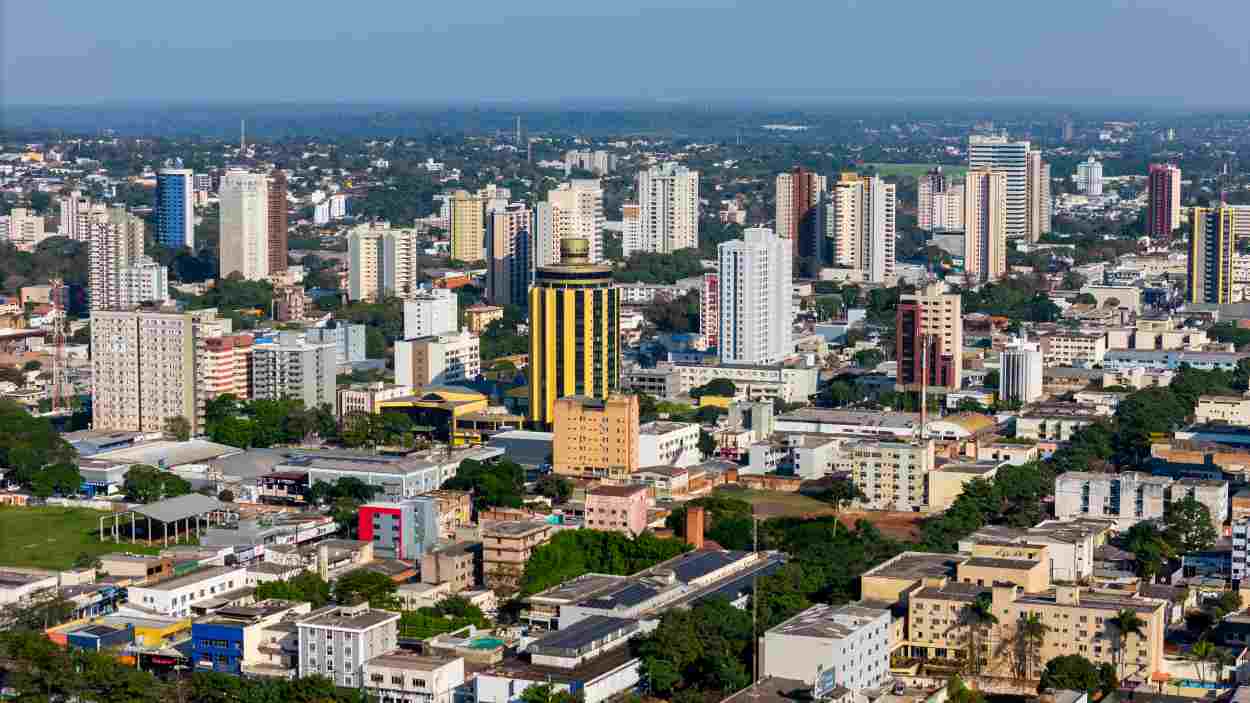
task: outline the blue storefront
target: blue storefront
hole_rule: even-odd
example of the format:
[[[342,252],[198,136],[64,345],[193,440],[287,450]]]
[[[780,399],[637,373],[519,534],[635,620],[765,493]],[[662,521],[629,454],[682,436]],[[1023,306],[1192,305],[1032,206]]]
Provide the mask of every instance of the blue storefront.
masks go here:
[[[196,670],[235,674],[239,674],[244,653],[243,647],[244,629],[241,623],[208,622],[192,624],[192,660]]]

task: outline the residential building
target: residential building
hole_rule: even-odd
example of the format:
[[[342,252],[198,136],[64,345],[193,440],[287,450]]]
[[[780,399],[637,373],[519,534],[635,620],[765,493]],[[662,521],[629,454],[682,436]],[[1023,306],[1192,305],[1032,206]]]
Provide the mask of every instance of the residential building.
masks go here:
[[[147,256],[139,256],[129,265],[121,268],[119,273],[120,309],[131,309],[143,304],[163,305],[169,301],[169,290],[168,269]]]
[[[459,330],[458,300],[454,291],[440,288],[419,290],[413,298],[404,301],[404,337],[408,339],[440,335],[456,334]]]
[[[930,215],[933,223],[933,232],[962,232],[965,226],[964,222],[965,186],[962,181],[948,186],[945,191],[933,195],[933,203]]]
[[[588,171],[597,176],[604,176],[616,169],[618,159],[616,154],[603,150],[570,150],[565,152],[564,160],[566,175],[575,169]]]
[[[1086,368],[1091,368],[1102,363],[1108,352],[1106,334],[1086,333],[1072,331],[1064,332],[1059,331],[1040,336],[1040,343],[1045,366],[1072,366]]]
[[[143,255],[144,248],[145,226],[142,219],[126,211],[124,206],[118,205],[107,209],[92,210],[86,222],[89,241],[89,258],[90,262],[89,283],[92,310],[123,310],[132,308],[143,302],[163,302],[168,299],[168,283],[166,269]]]
[[[411,297],[419,290],[420,244],[416,229],[392,229],[388,223],[366,223],[355,226],[348,234],[348,295],[350,300],[378,300],[387,296]]]
[[[204,340],[199,356],[200,369],[199,376],[204,400],[210,400],[221,395],[230,394],[241,400],[247,400],[251,398],[253,337],[249,334],[213,336]]]
[[[183,313],[143,311],[99,311],[91,313],[93,391],[92,418],[94,429],[161,432],[170,417],[184,417],[189,421],[193,435],[203,431],[203,403],[197,366],[199,351],[206,337],[217,336],[214,311]]]
[[[963,323],[960,294],[948,292],[943,282],[932,282],[914,293],[902,295],[897,308],[896,329],[897,389],[901,391],[919,391],[922,385],[956,392],[962,385]]]
[[[532,237],[534,213],[524,204],[510,204],[505,208],[492,211],[487,218],[486,252],[487,264],[486,296],[488,300],[496,305],[524,305],[532,275]]]
[[[1116,520],[1117,529],[1124,530],[1143,520],[1159,520],[1163,518],[1167,504],[1191,497],[1207,507],[1215,527],[1220,530],[1228,517],[1229,494],[1227,482],[1197,479],[1175,479],[1130,471],[1117,474],[1102,474],[1086,472],[1068,472],[1057,477],[1055,491],[1055,512],[1057,519],[1066,519],[1090,517]]]
[[[465,309],[465,323],[469,332],[479,335],[483,333],[492,322],[504,319],[504,308],[496,305],[489,305],[478,303]]]
[[[1181,171],[1179,167],[1171,164],[1150,164],[1147,177],[1148,185],[1147,205],[1148,209],[1146,235],[1157,238],[1170,238],[1173,232],[1180,227],[1181,207]]]
[[[776,177],[775,220],[776,236],[788,241],[791,259],[813,258],[819,263],[822,244],[817,226],[818,207],[826,190],[826,177],[796,166],[791,172],[780,174]]]
[[[929,475],[929,511],[934,513],[946,511],[962,493],[964,487],[973,480],[992,480],[1001,464],[997,462],[978,462],[950,462],[936,467]]]
[[[687,467],[698,463],[703,460],[698,445],[701,429],[699,423],[686,423],[663,421],[654,421],[639,426],[639,434],[638,465],[642,467],[663,466]]]
[[[448,592],[457,593],[476,588],[481,579],[482,546],[480,542],[460,542],[449,545],[438,547],[426,551],[422,558],[421,567],[421,579],[423,584],[435,585],[440,584],[449,584]]]
[[[862,271],[864,281],[876,283],[892,283],[895,275],[896,208],[895,187],[874,176],[861,176],[854,173],[843,173],[832,188],[827,201],[820,209],[821,221],[818,239],[822,248],[831,244],[833,264]],[[823,250],[817,254],[822,261],[826,258]]]
[[[315,610],[297,621],[299,656],[298,674],[300,678],[317,675],[329,678],[336,686],[353,689],[362,688],[366,683],[365,663],[378,656],[398,649],[398,625],[401,615],[397,612],[373,609],[366,602],[356,605],[328,606]]]
[[[468,263],[480,262],[484,259],[486,202],[483,193],[472,194],[465,190],[456,190],[447,201],[450,209],[450,225],[451,257],[456,260]]]
[[[935,464],[935,446],[933,440],[909,441],[896,441],[880,439],[858,441],[845,447],[835,465],[838,469],[849,470],[853,482],[865,497],[861,502],[868,508],[908,512],[923,512],[929,510],[929,475]]]
[[[397,385],[415,388],[431,385],[446,385],[475,380],[481,374],[480,338],[465,331],[458,334],[421,337],[413,339],[398,340],[395,344],[395,377]]]
[[[994,217],[992,228],[1002,227],[1002,238],[1024,238],[1027,232],[1029,195],[1028,156],[1031,144],[1027,141],[1010,141],[1006,135],[974,135],[969,136],[968,153],[969,172],[965,185],[967,202],[978,207],[965,208],[965,232],[986,226],[980,221],[985,215],[987,197],[1005,210],[1002,214]],[[974,185],[973,172],[992,172],[1004,174],[992,194],[987,194],[983,176],[979,185]]]
[[[619,388],[621,351],[620,342],[620,293],[613,285],[611,265],[591,263],[589,244],[584,238],[561,239],[561,264],[538,268],[534,285],[529,294],[530,357],[528,369],[530,422],[539,428],[550,428],[557,398],[568,396],[583,396],[604,399]]]
[[[778,397],[789,403],[801,402],[816,394],[817,388],[818,367],[801,363],[749,364],[707,364],[691,362],[664,364],[658,369],[676,371],[679,383],[678,388],[679,394],[686,393],[717,378],[724,378],[734,382],[737,400],[773,402]]]
[[[220,278],[226,278],[235,272],[247,280],[266,280],[270,274],[269,211],[269,186],[267,178],[262,174],[251,173],[240,169],[230,169],[223,175],[219,189],[220,227],[219,244]]]
[[[1080,429],[1095,423],[1106,416],[1105,412],[1097,408],[1070,403],[1055,402],[1026,407],[1016,418],[1015,433],[1016,438],[1044,442],[1068,442]]]
[[[336,388],[336,418],[341,419],[351,413],[379,414],[381,410],[381,403],[385,401],[403,397],[412,394],[412,387],[396,384],[389,384],[380,381],[363,384],[354,384],[350,386]]]
[[[311,612],[311,603],[274,599],[267,599],[248,606],[228,606],[193,622],[191,626],[191,663],[195,671],[210,671],[238,676],[245,674],[295,675],[298,639],[291,630],[293,620]]]
[[[1199,397],[1195,412],[1195,423],[1221,423],[1246,427],[1250,427],[1250,397],[1233,395],[1225,396],[1204,395]]]
[[[333,344],[336,351],[336,362],[341,365],[345,365],[365,361],[367,357],[366,325],[349,323],[339,320],[329,320],[324,327],[316,327],[309,329],[305,332],[305,341],[312,344]]]
[[[156,225],[153,239],[163,246],[176,249],[186,247],[195,252],[194,223],[194,173],[191,169],[171,168],[157,171],[155,215]],[[61,216],[63,228],[73,222],[78,208],[73,206],[67,209],[63,204]],[[73,195],[66,199],[73,203],[79,202]],[[67,216],[71,219],[66,223]]]
[[[1095,551],[1108,542],[1115,528],[1114,520],[1084,519],[1069,520],[1046,520],[1031,528],[1016,528],[999,525],[988,525],[959,541],[958,549],[960,553],[987,555],[980,547],[996,548],[1009,545],[1042,546],[1049,558],[1051,581],[1079,582],[1091,579],[1095,571]]]
[[[534,234],[534,267],[539,268],[562,263],[562,242],[567,239],[583,239],[589,244],[587,254],[590,263],[600,263],[604,259],[602,236],[605,221],[603,211],[603,189],[598,179],[575,179],[547,192],[546,201],[537,205],[535,209]]]
[[[1007,273],[1006,260],[1006,241],[1010,230],[1008,217],[1010,213],[1009,198],[1010,192],[1009,173],[974,167],[967,172],[965,182],[964,233],[964,267],[966,276],[974,283],[995,282]]]
[[[517,588],[527,562],[535,548],[547,542],[553,534],[553,526],[543,521],[508,521],[489,524],[482,528],[483,560],[483,571],[485,587],[500,591],[511,591]]]
[[[1234,211],[1230,208],[1207,208],[1199,207],[1192,210],[1193,231],[1190,237],[1188,267],[1189,301],[1193,303],[1225,304],[1235,302],[1233,294],[1233,264],[1237,249],[1237,240],[1234,224]]]
[[[274,342],[254,344],[252,355],[252,397],[256,399],[279,399],[288,398],[301,400],[305,408],[316,408],[325,405],[333,407],[335,400],[335,380],[337,365],[337,350],[335,344],[319,344],[300,340],[296,333],[282,331]]]
[[[423,555],[437,544],[440,538],[438,500],[424,495],[395,501],[371,502],[360,506],[358,513],[358,536],[363,541],[372,542],[375,557],[413,561],[422,559]]]
[[[287,253],[288,235],[288,206],[286,174],[276,168],[267,178],[267,220],[269,273],[273,275],[285,273],[289,258]]]
[[[1231,567],[1231,579],[1237,588],[1246,577],[1247,571],[1247,559],[1250,554],[1250,518],[1244,517],[1232,521],[1231,528],[1232,544]]]
[[[636,203],[622,203],[622,251],[623,255],[627,260],[633,253],[646,251],[643,239],[643,234],[640,205]]]
[[[638,171],[637,180],[641,251],[666,254],[682,249],[698,247],[699,173],[675,162],[669,162]]]
[[[379,655],[365,662],[362,679],[364,692],[370,700],[385,701],[389,703],[453,703],[454,691],[465,683],[464,658],[421,655],[404,651],[396,651]]]
[[[552,465],[554,472],[560,475],[587,478],[605,478],[624,480],[639,467],[639,442],[640,430],[638,396],[614,394],[602,399],[579,396],[562,397],[553,404],[554,436]]]
[[[934,215],[935,205],[934,196],[946,190],[948,182],[941,166],[937,166],[919,178],[917,186],[918,195],[917,206],[917,225],[921,230],[928,231],[934,230]]]
[[[1179,371],[1184,364],[1203,371],[1214,370],[1235,371],[1241,359],[1250,358],[1250,354],[1235,352],[1146,351],[1136,350],[1110,350],[1103,356],[1103,366],[1107,371],[1120,372],[1135,368],[1142,368],[1149,374],[1166,371]]]
[[[1017,401],[1024,404],[1032,403],[1043,396],[1043,353],[1036,343],[1018,341],[1002,351],[1000,357],[998,397],[1000,401],[1007,402]]]
[[[188,574],[142,586],[129,586],[128,599],[130,603],[166,616],[187,617],[192,614],[192,608],[203,601],[214,599],[224,593],[246,586],[246,569],[240,566],[211,566],[193,571]]]
[[[700,292],[700,305],[699,332],[704,336],[708,349],[717,349],[719,342],[719,305],[720,301],[719,282],[719,274],[709,272],[703,274]]]
[[[293,286],[279,286],[275,288],[273,297],[274,307],[274,321],[279,322],[297,321],[304,319],[311,304],[302,286],[295,285]]]
[[[646,528],[648,520],[648,488],[643,485],[600,485],[587,490],[585,504],[586,511],[585,524],[588,528],[598,530],[620,532],[632,537],[641,534]]]
[[[822,687],[839,686],[855,693],[884,686],[890,678],[891,628],[892,617],[888,609],[851,604],[837,605],[818,604],[808,608],[766,631],[760,644],[761,654],[760,673],[765,677],[778,677],[818,683]]]
[[[1103,192],[1103,164],[1091,155],[1087,160],[1078,164],[1075,179],[1078,192],[1090,196],[1101,196]]]
[[[85,218],[92,206],[90,199],[86,197],[79,190],[75,190],[58,198],[58,235],[77,241],[88,241],[89,235],[85,226]],[[161,202],[159,176],[158,177],[158,194],[157,198],[158,208],[158,223],[160,216],[159,209]],[[13,232],[9,232],[10,239],[13,239]],[[18,238],[25,239],[24,235]]]
[[[720,358],[726,364],[772,364],[782,361],[793,353],[792,332],[792,246],[768,228],[747,228],[743,239],[719,244],[720,329],[718,335]]]
[[[1042,160],[1041,150],[1030,149],[1026,156],[1027,183],[1026,239],[1030,242],[1038,242],[1041,236],[1051,231],[1050,165]]]

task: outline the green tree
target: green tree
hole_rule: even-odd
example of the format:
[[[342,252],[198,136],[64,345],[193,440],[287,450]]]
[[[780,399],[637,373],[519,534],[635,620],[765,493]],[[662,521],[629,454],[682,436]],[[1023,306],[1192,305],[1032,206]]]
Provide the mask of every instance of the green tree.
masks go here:
[[[551,499],[556,504],[562,504],[570,498],[573,492],[573,484],[568,479],[553,473],[548,473],[540,477],[536,485],[536,492]]]
[[[1004,645],[1009,648],[1014,670],[1017,677],[1023,680],[1029,680],[1040,665],[1040,653],[1046,634],[1050,629],[1044,622],[1039,613],[1022,613],[1015,623],[1011,638],[1004,641]]]
[[[1208,508],[1190,495],[1183,499],[1166,505],[1164,521],[1165,525],[1164,538],[1179,552],[1191,552],[1209,549],[1213,546],[1218,536],[1212,522]]]
[[[994,614],[990,597],[983,593],[962,608],[956,626],[964,629],[966,639],[969,643],[965,661],[971,674],[979,674],[988,653],[985,650],[989,629],[999,622]]]
[[[469,459],[462,462],[457,471],[456,476],[444,482],[442,487],[447,489],[473,491],[476,507],[481,508],[497,506],[510,507],[522,507],[524,500],[524,469],[509,459],[502,459],[491,462],[483,462]]]
[[[995,369],[991,369],[986,374],[983,384],[982,384],[984,388],[997,392],[1000,386],[1000,372]]]
[[[727,397],[731,398],[736,396],[736,386],[732,380],[724,378],[716,378],[703,385],[692,389],[689,394],[692,398],[700,398],[704,396]]]
[[[947,688],[947,699],[948,703],[984,703],[984,696],[978,691],[968,688],[960,676],[954,676],[948,681]]]
[[[192,488],[189,482],[173,474],[149,465],[138,464],[130,467],[126,474],[122,489],[128,499],[143,503],[149,503],[190,493]]]
[[[31,360],[24,363],[22,369],[24,372],[37,371],[42,368],[42,363],[37,360]]]
[[[689,550],[689,545],[680,540],[659,538],[647,532],[632,538],[621,533],[584,529],[558,531],[547,543],[535,548],[525,567],[520,584],[522,594],[533,594],[570,579],[590,572],[621,575],[635,573]]]
[[[856,352],[853,356],[855,364],[861,368],[874,368],[885,360],[885,356],[879,349],[864,349]]]
[[[1085,691],[1090,694],[1101,692],[1105,694],[1115,690],[1118,686],[1114,668],[1109,663],[1098,666],[1082,656],[1073,654],[1057,657],[1048,661],[1041,675],[1038,687],[1039,692],[1047,690],[1068,690]]]
[[[274,598],[312,603],[313,608],[319,608],[329,603],[331,599],[331,585],[314,572],[305,571],[288,580],[271,581],[259,583],[256,587],[255,598],[259,600]]]
[[[714,456],[716,449],[716,442],[714,436],[701,427],[699,433],[698,448],[703,457],[707,458]]]
[[[1106,621],[1106,627],[1113,642],[1113,649],[1117,672],[1122,678],[1124,666],[1124,653],[1130,636],[1142,638],[1147,624],[1132,609],[1122,609],[1114,616]]]
[[[398,610],[399,604],[396,594],[398,586],[392,579],[381,573],[362,569],[358,569],[345,574],[337,579],[334,585],[334,600],[341,604],[349,604],[366,601],[374,608]]]
[[[1187,656],[1196,662],[1200,680],[1205,683],[1208,679],[1208,666],[1218,658],[1218,648],[1208,640],[1203,639],[1195,643],[1191,648]]]
[[[43,468],[36,473],[30,488],[36,496],[45,499],[53,495],[69,496],[78,494],[82,486],[82,479],[78,467],[72,463],[60,462]]]
[[[533,684],[523,690],[520,696],[521,703],[578,703],[585,699],[580,694],[576,695],[566,690],[554,690],[552,684]]]
[[[164,433],[179,441],[186,441],[190,439],[191,435],[191,426],[189,421],[184,416],[172,416],[166,419],[163,429]]]

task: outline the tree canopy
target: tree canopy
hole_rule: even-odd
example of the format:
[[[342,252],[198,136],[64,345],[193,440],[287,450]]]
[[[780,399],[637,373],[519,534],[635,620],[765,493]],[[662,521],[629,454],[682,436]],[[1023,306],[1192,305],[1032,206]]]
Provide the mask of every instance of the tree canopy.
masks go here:
[[[442,487],[446,489],[473,491],[475,504],[479,508],[499,506],[506,507],[521,507],[524,502],[524,469],[513,461],[506,459],[489,462],[467,459],[460,464],[455,477],[445,481]]]
[[[688,550],[690,545],[678,539],[662,539],[645,532],[633,538],[620,533],[585,529],[559,531],[547,543],[535,548],[525,568],[521,581],[521,592],[527,596],[572,578],[591,572],[607,574],[626,575],[640,571]]]

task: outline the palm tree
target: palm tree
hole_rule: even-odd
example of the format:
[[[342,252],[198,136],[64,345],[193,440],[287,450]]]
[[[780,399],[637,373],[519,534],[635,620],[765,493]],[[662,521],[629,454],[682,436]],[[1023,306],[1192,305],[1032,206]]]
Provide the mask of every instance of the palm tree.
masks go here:
[[[1118,676],[1123,679],[1124,648],[1130,635],[1144,636],[1144,630],[1147,624],[1133,610],[1123,609],[1106,622],[1114,643],[1113,653],[1116,661]]]
[[[1218,658],[1218,649],[1209,641],[1204,639],[1198,641],[1191,649],[1188,656],[1197,663],[1200,681],[1206,682],[1207,678],[1207,664]]]
[[[969,652],[968,665],[971,673],[979,674],[981,669],[982,655],[982,645],[985,634],[987,628],[998,623],[997,617],[993,614],[991,597],[983,592],[972,602],[966,605],[961,611],[960,624],[964,626],[967,632],[969,643]]]
[[[1039,663],[1038,659],[1045,636],[1050,629],[1043,621],[1040,614],[1034,613],[1021,614],[1017,624],[1014,639],[1014,645],[1017,661],[1017,670],[1022,679],[1029,679],[1033,666]]]

